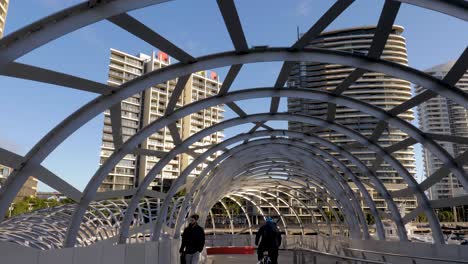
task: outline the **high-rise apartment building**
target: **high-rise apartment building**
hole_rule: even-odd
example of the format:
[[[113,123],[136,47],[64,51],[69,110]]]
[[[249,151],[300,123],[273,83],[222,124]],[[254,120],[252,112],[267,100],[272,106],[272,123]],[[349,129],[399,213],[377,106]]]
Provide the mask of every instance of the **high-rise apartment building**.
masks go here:
[[[367,72],[342,93],[343,95],[358,99],[386,110],[389,110],[411,98],[411,84],[407,81],[399,79],[378,72]],[[293,68],[287,86],[331,92],[355,69],[344,65],[307,62],[300,62]],[[376,26],[368,26],[325,32],[311,42],[307,47],[330,49],[361,54],[367,54],[376,30]],[[289,122],[289,130],[307,133],[312,133],[339,145],[348,147],[352,145],[350,152],[356,156],[369,167],[376,158],[376,154],[365,147],[357,147],[359,144],[344,135],[325,128],[320,128],[297,122]],[[337,105],[336,110],[335,121],[359,132],[365,136],[370,137],[376,127],[379,120],[357,110],[344,107]],[[393,26],[381,58],[386,60],[405,65],[408,63],[405,39],[402,35],[404,29],[399,26]],[[327,104],[311,100],[299,98],[289,98],[287,112],[327,119]],[[403,179],[396,170],[384,162],[376,169],[376,174],[389,190],[397,190],[407,187]],[[407,134],[390,125],[379,139],[379,144],[384,147],[390,146],[407,138]],[[415,168],[414,151],[412,147],[407,148],[393,153],[394,157],[414,176]],[[372,194],[378,208],[385,209],[387,205],[383,199],[373,190]],[[352,163],[343,159],[347,166],[366,182],[366,176],[361,174]],[[414,119],[413,112],[410,110],[398,116],[409,122]],[[414,208],[416,201],[413,197],[401,201],[409,209]]]
[[[177,82],[175,79],[149,87],[143,92],[135,95],[121,102],[121,114],[123,143],[140,129],[157,119],[164,116],[167,106]],[[150,56],[143,54],[134,56],[111,48],[108,81],[108,85],[117,86],[139,76],[166,66],[170,64],[170,59],[168,55],[162,52],[154,53]],[[106,178],[100,188],[101,191],[108,190],[121,190],[130,188],[137,185],[154,165],[158,162],[159,158],[154,156],[149,156],[129,154],[118,164]],[[217,94],[221,85],[217,73],[213,71],[202,71],[191,75],[177,103],[176,108]],[[175,123],[182,140],[197,132],[222,120],[224,111],[223,106],[215,106],[185,117]],[[180,174],[194,158],[186,154],[182,154],[173,159],[162,171],[163,182],[160,174],[151,186],[152,189],[167,188]],[[140,148],[144,149],[168,152],[174,147],[175,143],[167,127],[150,136],[141,144]],[[101,151],[101,166],[114,150],[110,110],[106,110],[104,118],[104,126]],[[196,147],[218,143],[223,139],[223,132],[218,132],[194,144]],[[195,176],[200,173],[204,165],[200,165],[191,175]]]
[[[431,133],[438,134],[445,134],[463,137],[468,137],[468,112],[463,106],[459,105],[444,97],[438,96],[425,102],[418,106],[419,125],[421,130]],[[441,199],[466,194],[463,190],[462,186],[457,179],[450,174],[430,188],[430,199]],[[423,150],[425,173],[426,177],[430,176],[445,164],[429,151],[425,149]],[[461,155],[468,149],[467,145],[448,142],[438,142],[450,154],[455,157]],[[425,71],[425,72],[438,78],[443,79],[455,62],[454,61],[444,64],[435,66]],[[468,72],[466,72],[456,85],[459,88],[468,93]],[[416,93],[418,94],[424,91],[423,87],[416,86]],[[464,167],[466,171],[468,167]]]
[[[20,190],[15,199],[15,201],[21,200],[25,197],[36,196],[38,180],[30,176],[26,182]],[[9,0],[0,0],[0,38],[3,37],[6,20],[7,13],[9,2]],[[6,166],[0,164],[0,187],[13,170]]]
[[[4,31],[6,20],[7,13],[9,2],[9,0],[0,0],[0,38],[4,35]]]
[[[14,200],[14,202],[21,201],[23,198],[28,197],[35,197],[37,193],[37,187],[38,181],[37,179],[33,177],[29,177],[27,181],[25,183],[21,188]],[[12,172],[12,168],[5,166],[0,164],[0,187],[2,186],[4,182],[11,173]]]

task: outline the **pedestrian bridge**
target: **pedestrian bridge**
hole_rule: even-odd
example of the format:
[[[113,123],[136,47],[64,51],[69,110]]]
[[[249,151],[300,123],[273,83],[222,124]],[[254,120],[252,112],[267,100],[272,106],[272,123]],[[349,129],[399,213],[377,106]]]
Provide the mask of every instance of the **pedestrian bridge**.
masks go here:
[[[280,257],[286,263],[467,263],[468,253],[463,246],[447,245],[435,209],[468,204],[467,196],[429,201],[425,191],[448,175],[456,178],[466,191],[468,187],[468,178],[463,166],[467,163],[466,153],[458,157],[451,156],[442,146],[445,141],[468,145],[468,137],[425,133],[398,115],[438,95],[466,109],[468,105],[468,94],[455,86],[468,68],[468,50],[463,52],[445,78],[441,80],[410,67],[385,60],[381,56],[399,10],[401,3],[442,13],[463,21],[468,21],[467,3],[462,0],[386,0],[378,20],[377,29],[367,55],[305,46],[353,4],[353,0],[338,0],[294,43],[287,47],[249,47],[234,0],[216,0],[219,11],[235,49],[198,57],[192,56],[130,15],[130,11],[151,6],[157,8],[165,0],[89,0],[52,14],[0,39],[0,74],[95,93],[97,97],[77,110],[54,128],[23,156],[0,148],[0,163],[15,169],[0,190],[0,216],[6,216],[13,200],[30,175],[75,201],[71,204],[42,210],[4,220],[0,224],[0,252],[3,263],[177,263],[180,235],[188,214],[197,212],[209,238],[207,246],[250,246],[257,226],[267,214],[276,216],[285,241]],[[17,62],[19,58],[71,32],[105,20],[172,56],[178,63],[151,72],[116,87],[40,67]],[[71,135],[105,110],[110,109],[115,150],[95,173],[82,192],[43,166],[43,161]],[[422,86],[425,91],[392,109],[385,109],[342,94],[365,72],[378,72]],[[121,101],[150,87],[179,78],[167,103],[167,110],[162,117],[154,120],[135,134],[124,138],[122,132]],[[348,66],[354,69],[335,90],[327,92],[284,86],[296,62],[315,62]],[[134,189],[98,192],[98,188],[118,162],[130,155],[153,157],[157,162]],[[190,74],[219,67],[230,67],[219,93],[181,107],[176,105]],[[445,164],[441,169],[419,184],[407,169],[391,154],[419,143]],[[282,66],[276,82],[269,87],[231,87],[244,64],[282,61]],[[238,115],[182,138],[176,124],[181,119],[218,105],[225,105]],[[291,98],[300,98],[325,103],[326,119],[278,111],[279,102]],[[375,129],[373,135],[366,135],[334,120],[338,105],[375,119]],[[271,122],[300,122],[347,137],[355,143],[345,146],[331,142],[314,134],[274,128]],[[179,155],[188,155],[192,161],[173,182],[169,189],[153,190],[147,189],[155,180],[164,181],[163,168]],[[388,164],[404,179],[407,188],[396,191],[389,190],[375,174],[382,163]],[[140,144],[156,132],[168,128],[175,145],[169,152],[142,148]],[[432,243],[411,242],[407,229],[408,223],[420,216],[425,215]],[[242,128],[250,124],[250,128],[215,145],[200,145],[204,138],[233,127]],[[250,113],[241,108],[240,101],[260,98],[269,100],[266,112]],[[400,142],[386,147],[382,139],[388,126],[408,135]],[[217,234],[215,207],[224,209],[228,220],[225,235]],[[237,260],[246,263],[255,256],[204,256],[205,260],[221,263]],[[403,217],[397,204],[406,197],[415,197],[418,205]],[[373,158],[364,162],[351,153],[352,146],[365,147]],[[369,188],[385,201],[386,209],[381,210]],[[202,172],[196,177],[189,176],[198,167]],[[244,218],[242,226],[236,226],[235,219]],[[237,215],[231,215],[233,205],[239,208]],[[362,210],[363,205],[369,209],[368,214]]]

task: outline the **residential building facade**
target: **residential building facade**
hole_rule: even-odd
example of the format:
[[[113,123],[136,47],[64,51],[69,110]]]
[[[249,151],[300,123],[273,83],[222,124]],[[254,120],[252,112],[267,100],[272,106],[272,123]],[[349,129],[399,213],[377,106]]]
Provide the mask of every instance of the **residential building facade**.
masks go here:
[[[150,87],[143,92],[132,96],[121,103],[122,136],[124,142],[142,128],[166,114],[166,108],[176,85],[177,80],[171,80]],[[163,52],[154,53],[150,56],[143,54],[134,56],[111,48],[108,81],[108,85],[117,86],[144,74],[168,66],[171,58]],[[159,160],[156,156],[129,154],[112,170],[101,185],[100,191],[111,190],[124,190],[136,186]],[[183,91],[176,104],[176,109],[192,102],[216,95],[221,87],[221,83],[216,72],[202,71],[191,75]],[[183,140],[195,133],[222,120],[224,109],[222,105],[203,110],[179,120],[176,123],[180,137]],[[149,188],[153,189],[168,188],[171,184],[190,163],[194,158],[185,154],[181,154],[168,163]],[[165,127],[142,142],[140,149],[168,152],[174,147],[175,143],[168,128]],[[100,165],[113,153],[114,147],[110,110],[106,110],[104,117],[104,124]],[[194,147],[219,143],[223,138],[223,132],[217,132],[194,144]],[[200,165],[190,175],[195,176],[200,173],[204,165]]]
[[[33,177],[29,177],[18,193],[14,200],[14,202],[16,202],[20,201],[26,197],[36,197],[38,180],[37,179]],[[13,169],[9,167],[0,164],[0,188],[11,173]]]
[[[346,89],[342,94],[376,106],[385,110],[389,110],[411,98],[411,84],[407,81],[399,79],[378,72],[366,72],[364,75]],[[335,64],[328,64],[309,62],[300,62],[295,65],[288,81],[288,87],[296,87],[331,92],[355,69],[351,67]],[[325,32],[311,42],[307,47],[329,49],[349,52],[362,55],[367,54],[376,30],[376,26],[366,26]],[[317,127],[298,122],[289,122],[289,130],[313,134],[347,148],[366,165],[372,169],[372,162],[377,158],[377,154],[344,135],[326,128]],[[379,121],[374,117],[357,110],[336,105],[335,122],[339,123],[359,132],[366,137],[371,137]],[[382,54],[382,59],[404,65],[408,65],[405,37],[401,36],[404,30],[402,26],[394,26]],[[328,104],[301,98],[288,98],[288,113],[311,116],[327,120]],[[391,166],[384,161],[375,171],[376,176],[388,187],[392,189],[402,189],[407,186],[401,175]],[[394,127],[389,126],[379,139],[379,144],[385,148],[408,138],[407,134]],[[415,162],[413,146],[393,153],[394,157],[406,168],[411,175],[415,176]],[[353,164],[344,158],[339,158],[357,175],[364,181],[368,181],[367,175],[363,175]],[[416,199],[411,196],[401,201],[409,211],[416,206]],[[411,109],[399,115],[403,119],[410,122],[415,118]],[[387,204],[383,199],[379,199],[378,208],[383,210],[387,209]]]
[[[468,112],[463,106],[459,105],[444,97],[438,96],[422,103],[418,107],[419,125],[422,130],[429,133],[450,135],[464,137],[468,137]],[[448,198],[461,195],[466,193],[463,189],[461,183],[450,174],[430,188],[430,199],[439,199]],[[426,177],[430,176],[442,167],[445,164],[440,160],[427,149],[423,149],[423,156],[425,173]],[[442,80],[456,62],[452,61],[444,64],[438,65],[426,70],[425,72]],[[468,149],[467,145],[448,142],[438,142],[449,154],[455,157],[461,155]],[[456,85],[459,88],[468,93],[468,72],[466,72]],[[416,86],[417,95],[425,90],[422,86]],[[464,167],[466,171],[468,167]]]
[[[7,14],[9,2],[9,0],[0,0],[0,38],[4,35],[4,31],[5,27]]]

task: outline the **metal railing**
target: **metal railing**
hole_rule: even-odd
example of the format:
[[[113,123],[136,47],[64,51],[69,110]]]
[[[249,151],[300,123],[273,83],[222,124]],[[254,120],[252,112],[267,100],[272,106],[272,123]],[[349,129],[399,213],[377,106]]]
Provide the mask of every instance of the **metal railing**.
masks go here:
[[[409,263],[413,264],[426,263],[468,263],[468,260],[459,260],[440,258],[406,255],[402,254],[381,252],[377,251],[348,248],[342,248],[345,250],[358,252],[362,253],[362,257],[348,256],[331,253],[305,248],[295,248],[290,250],[294,252],[293,261],[294,264],[300,264],[337,263],[335,264],[344,263],[366,263],[379,264],[402,263]],[[366,256],[365,253],[371,254],[381,259],[382,260],[369,259],[370,256]],[[392,257],[394,260],[390,260],[386,257]]]
[[[360,249],[352,248],[343,248],[343,250],[353,251],[356,252],[360,252],[365,258],[365,253],[376,255],[380,256],[383,261],[387,261],[387,258],[384,256],[400,258],[411,260],[412,264],[425,263],[422,261],[427,261],[445,263],[468,263],[468,260],[457,260],[441,258],[426,257],[420,256],[414,256],[394,253],[390,253],[377,251]],[[417,261],[419,260],[420,262]]]
[[[290,235],[284,237],[280,250],[293,252],[293,259],[291,263],[298,264],[334,263],[332,264],[349,263],[382,264],[392,263],[397,264],[420,264],[461,263],[468,264],[468,259],[455,259],[449,255],[442,257],[420,256],[387,252],[372,250],[353,248],[345,241],[338,241],[337,238],[331,238],[332,244],[328,245],[328,240],[324,240],[324,237],[318,237],[320,242],[317,246],[314,242],[315,238]],[[253,246],[254,237],[247,234],[215,234],[207,237],[206,245],[214,247],[225,246]]]
[[[252,246],[254,241],[255,236],[251,236],[246,234],[237,234],[233,235],[229,234],[215,234],[217,235],[212,235],[206,236],[206,240],[205,245],[209,247],[214,247],[235,246]]]
[[[337,263],[335,264],[344,263],[359,263],[380,264],[390,264],[390,262],[374,260],[370,260],[359,258],[347,256],[340,255],[331,253],[328,253],[316,250],[304,248],[296,248],[292,249],[293,253],[294,253],[293,258],[293,264],[307,264],[330,263]]]

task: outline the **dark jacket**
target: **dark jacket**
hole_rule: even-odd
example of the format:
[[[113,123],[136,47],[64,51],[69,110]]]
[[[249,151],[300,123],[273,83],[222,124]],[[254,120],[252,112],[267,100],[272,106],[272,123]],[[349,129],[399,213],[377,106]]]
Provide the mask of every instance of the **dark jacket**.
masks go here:
[[[256,235],[255,244],[256,245],[258,245],[258,248],[263,250],[274,249],[276,250],[280,247],[282,239],[281,234],[278,229],[274,223],[266,223],[259,229]],[[260,239],[261,237],[260,245],[258,244]]]
[[[196,226],[189,226],[184,229],[182,236],[182,244],[180,250],[180,251],[185,253],[188,254],[193,254],[197,252],[201,252],[203,249],[205,242],[205,234],[203,228],[198,225],[194,225]]]

